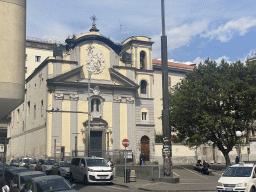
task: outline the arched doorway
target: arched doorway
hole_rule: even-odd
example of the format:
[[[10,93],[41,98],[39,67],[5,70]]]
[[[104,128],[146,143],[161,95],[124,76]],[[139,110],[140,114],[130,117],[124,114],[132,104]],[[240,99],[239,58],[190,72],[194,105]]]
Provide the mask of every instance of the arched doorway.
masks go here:
[[[144,135],[145,136],[141,137],[141,154],[144,154],[146,157],[146,161],[149,161],[150,159],[150,148],[149,146],[150,140],[148,136]]]

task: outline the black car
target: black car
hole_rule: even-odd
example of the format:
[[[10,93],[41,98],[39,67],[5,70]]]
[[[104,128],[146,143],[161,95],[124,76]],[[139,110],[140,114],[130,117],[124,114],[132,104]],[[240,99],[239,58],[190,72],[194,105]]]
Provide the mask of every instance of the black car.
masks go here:
[[[0,175],[2,175],[3,171],[3,166],[5,169],[9,167],[9,165],[7,164],[0,164]]]
[[[12,181],[14,176],[18,173],[22,172],[26,172],[30,171],[29,169],[25,168],[14,167],[10,167],[10,168],[5,169],[5,173],[4,176],[5,182],[8,183],[6,184],[10,186],[10,184]]]
[[[52,175],[53,176],[48,176],[36,177],[31,179],[27,181],[24,187],[24,192],[32,191],[35,192],[55,191],[64,192],[76,192],[76,191],[70,183],[64,178],[60,176]]]
[[[14,176],[12,182],[11,180],[10,187],[11,191],[18,191],[18,192],[22,190],[25,185],[26,182],[30,179],[35,177],[46,176],[46,174],[42,172],[38,171],[27,171],[29,172],[24,172],[18,173]]]

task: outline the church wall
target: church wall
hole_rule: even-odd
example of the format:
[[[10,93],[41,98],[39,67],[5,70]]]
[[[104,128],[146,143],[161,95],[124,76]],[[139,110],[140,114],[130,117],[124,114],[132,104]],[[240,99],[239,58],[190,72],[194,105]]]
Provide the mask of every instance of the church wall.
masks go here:
[[[52,139],[50,138],[52,138],[52,134],[53,120],[53,113],[47,113],[47,152],[46,150],[47,156],[51,156],[52,152],[51,144]],[[48,93],[47,106],[47,110],[51,110],[53,106],[53,93]]]
[[[83,123],[87,121],[88,119],[88,114],[78,113],[78,126],[77,133],[79,133],[78,136],[78,149],[79,151],[84,150],[84,147],[83,138],[85,138],[85,133],[82,132],[85,130],[85,126],[84,128]],[[81,99],[79,94],[78,108],[77,106],[79,112],[80,111],[88,111],[88,101],[84,99]]]
[[[86,65],[87,50],[86,52],[86,50],[90,44],[91,45],[94,46],[95,48],[101,51],[104,57],[105,63],[105,67],[102,73],[98,74],[92,74],[91,77],[93,79],[99,79],[110,80],[110,74],[108,70],[110,67],[110,52],[109,48],[103,45],[103,43],[99,44],[99,42],[95,43],[96,42],[92,42],[92,45],[88,40],[87,44],[83,44],[80,48],[80,65]],[[85,78],[88,78],[88,72],[86,66],[83,69],[83,71]]]
[[[142,108],[146,108],[147,109],[149,114],[148,115],[148,119],[147,124],[154,124],[154,100],[152,99],[146,99],[140,98],[136,98],[135,102],[136,106],[136,124],[141,124],[145,122],[142,122],[141,117],[141,110]]]
[[[127,138],[128,138],[130,142],[129,149],[133,150],[135,153],[136,149],[136,133],[135,116],[130,114],[135,114],[135,106],[134,108],[135,104],[133,103],[128,103],[127,106],[127,121],[128,119],[127,126]]]
[[[78,113],[70,113],[70,133],[69,131],[70,137],[70,151],[72,154],[72,150],[75,150],[75,136],[77,136],[77,135],[73,133],[78,133]],[[70,103],[70,110],[73,111],[78,111],[78,101],[76,100],[71,100]],[[85,109],[82,110],[85,111]]]
[[[125,103],[120,103],[120,149],[125,149],[122,144],[122,140],[127,138],[127,104]]]
[[[70,136],[71,138],[70,132],[70,128],[71,124],[70,123],[70,119],[71,113],[61,113],[62,117],[61,136],[61,141],[60,146],[65,146],[65,153],[69,153],[70,151]],[[62,110],[65,111],[70,111],[70,100],[62,100]]]
[[[113,111],[112,106],[113,108],[113,104],[112,103],[114,102],[105,101],[103,107],[103,117],[102,117],[108,124],[108,129],[109,131],[113,131],[112,113]],[[111,150],[112,147],[112,142],[109,142],[109,146]],[[112,138],[112,134],[109,135],[110,139]]]
[[[120,147],[120,103],[113,102],[113,113],[112,111],[113,115],[112,117],[113,121],[112,119],[113,125],[113,149],[116,150],[114,149],[119,149]]]

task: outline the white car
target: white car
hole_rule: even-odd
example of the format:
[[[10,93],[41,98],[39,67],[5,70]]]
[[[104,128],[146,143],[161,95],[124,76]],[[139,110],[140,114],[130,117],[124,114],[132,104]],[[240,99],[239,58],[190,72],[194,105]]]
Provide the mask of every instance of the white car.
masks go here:
[[[218,181],[217,186],[217,192],[231,191],[242,192],[255,192],[256,190],[256,164],[246,164],[242,162],[238,163],[240,164],[236,164],[227,168]]]
[[[85,184],[89,183],[98,182],[112,183],[113,181],[113,172],[112,168],[108,165],[105,159],[100,157],[76,157],[72,159],[70,167],[70,181],[72,182],[75,180],[82,180]]]
[[[27,162],[33,158],[24,157],[26,158],[22,158],[19,163],[19,167],[24,167]]]

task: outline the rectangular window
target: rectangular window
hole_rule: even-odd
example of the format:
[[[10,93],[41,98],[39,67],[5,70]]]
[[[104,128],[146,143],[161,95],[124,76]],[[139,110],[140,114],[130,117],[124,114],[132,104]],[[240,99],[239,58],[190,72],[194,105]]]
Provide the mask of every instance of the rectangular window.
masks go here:
[[[30,102],[31,101],[27,102],[27,114],[29,117],[30,113]]]
[[[27,61],[27,53],[25,56],[25,60]]]
[[[142,112],[142,120],[145,121],[147,120],[147,113],[146,112]]]
[[[20,109],[17,109],[17,123],[19,121],[20,111]]]
[[[34,105],[34,119],[36,119],[36,105]]]
[[[44,112],[43,107],[43,99],[41,102],[41,115],[42,117]]]
[[[172,77],[168,76],[168,85],[171,86],[171,78]]]
[[[40,62],[41,60],[41,56],[35,56],[35,62]]]

